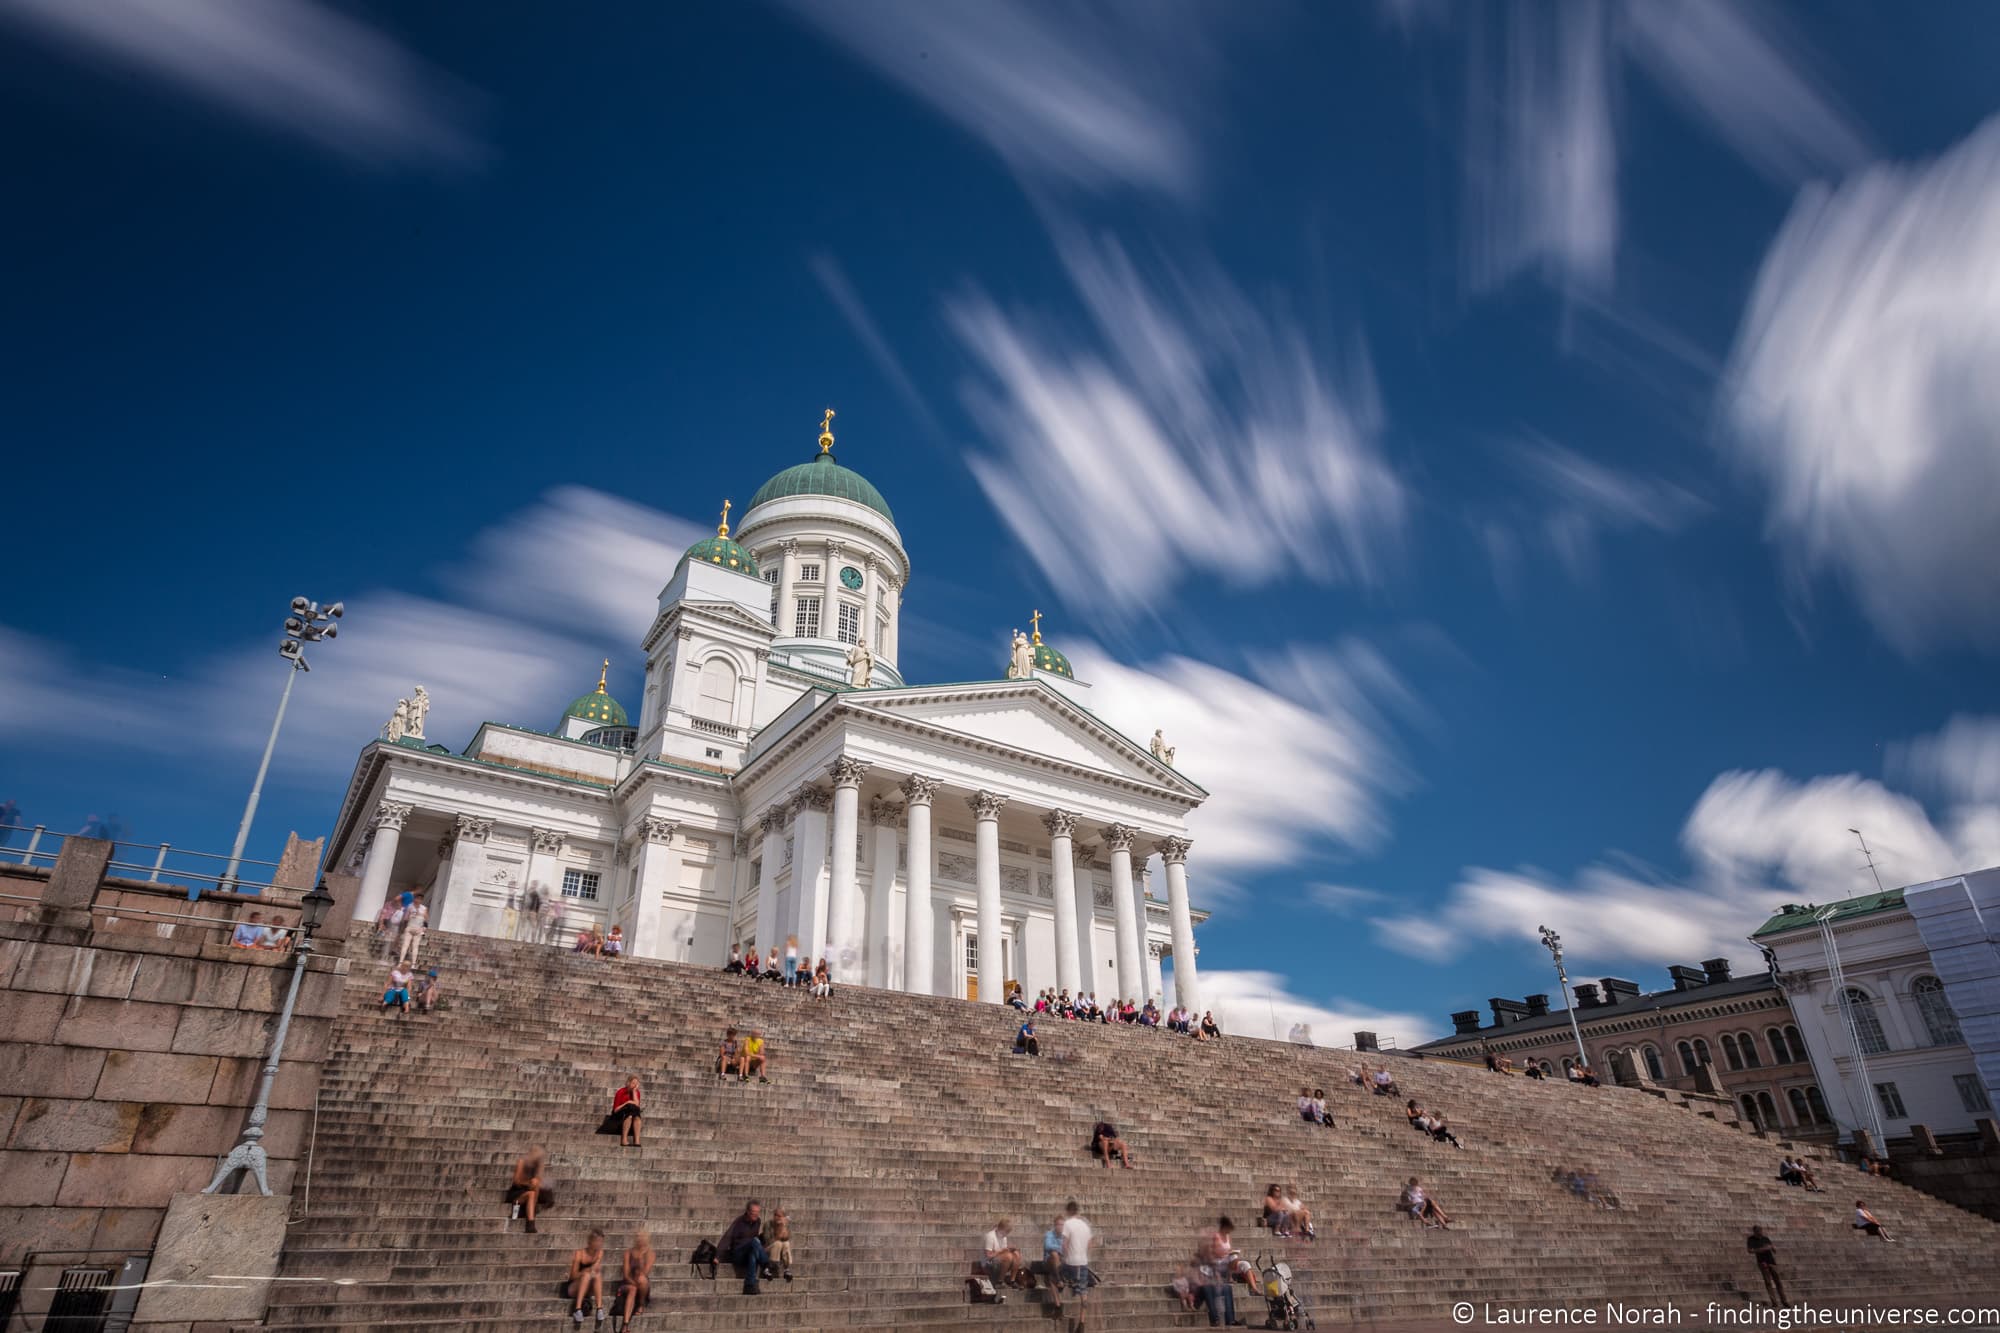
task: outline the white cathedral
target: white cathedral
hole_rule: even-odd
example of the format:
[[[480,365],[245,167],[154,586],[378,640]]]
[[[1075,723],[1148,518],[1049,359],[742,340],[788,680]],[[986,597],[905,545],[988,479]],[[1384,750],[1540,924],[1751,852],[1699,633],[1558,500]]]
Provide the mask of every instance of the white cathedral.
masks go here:
[[[530,890],[562,898],[565,935],[588,924],[620,925],[633,955],[720,966],[733,945],[767,952],[795,935],[803,958],[828,957],[836,981],[1001,1002],[1007,981],[1201,1008],[1188,889],[1186,817],[1207,794],[1174,769],[1157,733],[1149,749],[1103,723],[1061,652],[1018,631],[1002,679],[933,685],[906,684],[898,670],[900,615],[912,568],[888,505],[874,485],[836,460],[829,410],[814,458],[774,475],[756,491],[732,536],[726,504],[717,534],[690,547],[665,582],[645,647],[645,688],[636,725],[601,679],[565,710],[554,732],[486,721],[461,754],[422,738],[423,697],[359,754],[332,837],[329,864],[361,869],[356,919],[373,919],[390,891],[424,890],[436,928],[496,936]],[[1149,863],[1163,863],[1164,901],[1155,899]],[[1171,994],[1163,986],[1162,958],[1172,958]]]

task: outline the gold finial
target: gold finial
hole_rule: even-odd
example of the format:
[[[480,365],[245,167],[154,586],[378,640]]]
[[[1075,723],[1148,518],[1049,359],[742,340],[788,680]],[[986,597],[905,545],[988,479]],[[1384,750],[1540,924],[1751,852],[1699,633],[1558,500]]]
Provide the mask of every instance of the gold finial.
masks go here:
[[[606,695],[609,660],[604,658],[596,691],[597,695]]]
[[[1039,621],[1042,614],[1038,609],[1033,611],[1031,615],[1032,637],[1033,644],[1037,646],[1042,645],[1042,637],[1039,631]]]
[[[718,536],[726,538],[729,534],[728,515],[732,506],[730,502],[726,497],[722,505],[721,518],[718,528]]]
[[[829,454],[834,446],[834,438],[831,428],[831,422],[835,414],[834,409],[828,408],[825,412],[818,443],[822,455]]]

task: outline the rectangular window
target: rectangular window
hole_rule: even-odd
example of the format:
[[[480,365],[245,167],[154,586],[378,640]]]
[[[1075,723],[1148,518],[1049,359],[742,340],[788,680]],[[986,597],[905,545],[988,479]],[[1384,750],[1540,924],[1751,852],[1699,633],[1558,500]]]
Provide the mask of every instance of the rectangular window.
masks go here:
[[[1955,1075],[1954,1082],[1965,1110],[1969,1112],[1984,1112],[1991,1109],[1989,1100],[1982,1084],[1976,1075]]]
[[[1907,1119],[1907,1111],[1894,1082],[1875,1083],[1874,1087],[1882,1112],[1891,1119]]]
[[[799,579],[804,582],[819,582],[821,578],[821,565],[817,563],[801,563]]]
[[[860,608],[855,604],[843,602],[838,605],[838,621],[837,636],[840,642],[852,644],[859,640]]]
[[[562,896],[582,901],[597,901],[600,877],[598,873],[566,868],[563,873]]]
[[[886,635],[887,618],[878,618],[875,628],[873,650],[879,658],[882,653]]]
[[[795,603],[794,637],[812,638],[819,637],[821,600],[815,597],[798,597]]]
[[[778,584],[780,577],[780,571],[778,567],[773,566],[763,569],[763,580],[774,586]]]

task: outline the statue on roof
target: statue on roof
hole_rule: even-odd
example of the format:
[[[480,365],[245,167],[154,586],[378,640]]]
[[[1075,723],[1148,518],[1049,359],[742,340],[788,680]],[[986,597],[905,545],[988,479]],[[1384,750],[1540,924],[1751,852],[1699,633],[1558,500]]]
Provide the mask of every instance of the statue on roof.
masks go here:
[[[1151,739],[1150,748],[1151,752],[1156,759],[1170,767],[1174,764],[1176,748],[1165,745],[1163,730],[1156,728]]]
[[[425,688],[418,683],[409,702],[408,717],[405,735],[419,739],[424,739],[424,727],[429,707],[429,697]]]
[[[850,670],[850,681],[855,688],[866,688],[870,685],[874,660],[872,653],[864,641],[858,639],[848,650],[846,659]]]
[[[383,730],[384,738],[393,743],[399,741],[407,733],[410,703],[408,699],[398,699],[391,717]]]
[[[1017,628],[1013,632],[1010,662],[1006,675],[1007,679],[1028,679],[1032,677],[1034,660],[1032,646],[1027,636]]]

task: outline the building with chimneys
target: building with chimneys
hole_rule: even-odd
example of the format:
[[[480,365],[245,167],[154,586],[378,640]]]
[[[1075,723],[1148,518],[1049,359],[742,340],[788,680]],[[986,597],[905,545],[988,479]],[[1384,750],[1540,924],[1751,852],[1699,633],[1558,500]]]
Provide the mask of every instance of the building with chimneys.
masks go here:
[[[1576,1024],[1590,1068],[1607,1081],[1727,1096],[1745,1122],[1805,1138],[1833,1134],[1826,1106],[1784,993],[1765,971],[1738,978],[1727,959],[1713,958],[1695,966],[1669,967],[1669,988],[1645,994],[1636,982],[1614,977],[1574,984]],[[1577,1040],[1569,1011],[1551,1007],[1547,993],[1517,999],[1491,998],[1489,1024],[1477,1009],[1452,1014],[1453,1034],[1415,1048],[1422,1053],[1472,1059],[1494,1054],[1523,1067],[1531,1061],[1558,1078],[1577,1062]]]

